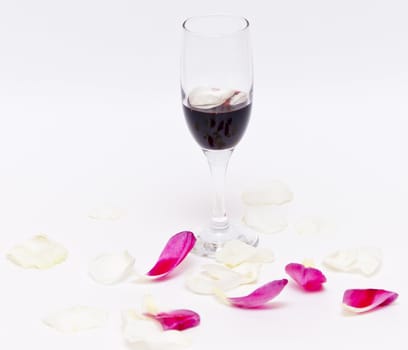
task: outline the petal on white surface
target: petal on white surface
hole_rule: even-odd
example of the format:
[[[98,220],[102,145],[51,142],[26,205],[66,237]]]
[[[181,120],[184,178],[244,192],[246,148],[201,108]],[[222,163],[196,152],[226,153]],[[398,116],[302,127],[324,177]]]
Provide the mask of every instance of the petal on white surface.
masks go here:
[[[216,289],[219,289],[224,291],[236,288],[241,284],[242,276],[238,273],[231,270],[221,265],[209,264],[202,267],[203,270],[197,273],[189,275],[186,280],[186,285],[188,289],[195,293],[200,294],[213,294]]]
[[[362,247],[358,249],[358,269],[362,274],[366,276],[370,276],[376,273],[379,269],[382,263],[382,254],[380,249],[372,247]]]
[[[217,252],[215,257],[217,262],[221,263],[229,267],[234,267],[239,265],[245,262],[256,262],[260,263],[273,261],[273,253],[267,249],[253,247],[238,240],[233,240],[228,242]]]
[[[247,262],[241,264],[234,268],[232,270],[240,275],[240,284],[248,284],[257,282],[259,275],[261,267],[261,263],[251,263]]]
[[[135,259],[126,251],[121,253],[111,254],[104,254],[97,257],[92,260],[89,265],[89,274],[92,279],[97,282],[103,284],[112,284],[117,283],[123,280],[128,277],[131,273],[134,265]]]
[[[276,212],[276,207],[273,205],[258,205],[256,206],[247,206],[245,211],[245,215],[243,219],[244,223],[248,226],[256,230],[267,234],[276,233],[282,231],[286,228],[288,224],[286,216]]]
[[[50,268],[66,260],[68,253],[66,249],[61,245],[49,239],[44,235],[38,235],[26,241],[13,247],[7,254],[7,258],[14,263],[24,268],[30,268],[45,269]]]
[[[216,261],[226,265],[232,267],[236,266],[246,261],[252,257],[255,253],[256,248],[242,242],[238,240],[233,240],[226,243],[220,250],[216,252]]]
[[[324,265],[335,270],[342,271],[349,271],[353,269],[353,265],[357,260],[357,250],[339,250],[325,257],[323,261]]]
[[[241,282],[243,278],[241,274],[226,267],[222,265],[214,264],[207,264],[202,267],[203,271],[203,274],[213,279],[214,283],[214,288],[220,289],[226,291],[238,287],[243,282]]]
[[[160,309],[156,302],[156,301],[151,294],[145,294],[142,300],[142,307],[143,313],[154,314],[156,314],[160,312],[161,308]]]
[[[233,278],[240,279],[240,277],[239,273],[235,272],[228,268],[222,265],[216,264],[206,264],[202,266],[203,272],[210,277],[216,280],[219,280]]]
[[[271,181],[266,185],[262,187],[256,187],[245,191],[242,196],[243,202],[247,205],[253,206],[258,205],[281,205],[289,202],[293,200],[293,194],[287,185],[280,181]]]
[[[381,265],[382,261],[382,255],[380,249],[372,247],[360,247],[360,248],[341,250],[339,250],[327,256],[323,261],[324,265],[335,270],[344,272],[359,273],[366,276],[370,276],[377,272]]]
[[[89,212],[88,217],[95,220],[103,220],[114,221],[119,219],[124,216],[124,211],[120,209],[113,207],[105,206],[107,207],[103,207],[95,208],[93,209]]]
[[[188,102],[192,107],[196,107],[202,109],[208,109],[216,107],[221,105],[235,93],[235,90],[225,89],[221,89],[206,87],[198,87],[193,89],[190,93],[188,97]]]
[[[191,291],[197,294],[203,294],[207,295],[214,294],[221,291],[228,291],[238,287],[243,284],[247,284],[256,282],[258,278],[261,264],[255,263],[243,263],[238,266],[230,269],[222,265],[212,264],[207,264],[202,267],[203,270],[198,273],[189,275],[186,279],[186,287]]]
[[[307,268],[310,267],[315,267],[316,264],[315,263],[314,259],[310,258],[307,258],[303,259],[303,260],[301,264],[305,267]]]
[[[129,346],[135,349],[140,349],[153,350],[164,349],[169,350],[186,348],[191,345],[190,339],[180,331],[172,330],[163,331],[159,323],[148,318],[143,317],[133,310],[127,310],[122,313],[123,329],[123,335]]]
[[[53,313],[42,320],[47,325],[61,332],[68,333],[73,333],[84,330],[101,327],[106,323],[108,315],[106,311],[88,306],[76,306]]]
[[[217,298],[219,302],[228,306],[230,306],[230,301],[229,303],[227,295],[224,293],[225,292],[219,289],[216,289],[214,292],[215,297]]]
[[[199,294],[208,295],[213,294],[215,286],[215,282],[213,278],[210,277],[202,272],[198,272],[200,273],[191,274],[187,276],[185,283],[187,288],[194,293]]]

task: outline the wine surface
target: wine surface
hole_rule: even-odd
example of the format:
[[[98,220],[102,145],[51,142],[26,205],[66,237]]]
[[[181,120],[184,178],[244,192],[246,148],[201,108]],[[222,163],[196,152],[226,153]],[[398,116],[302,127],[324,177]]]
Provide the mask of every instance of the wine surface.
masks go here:
[[[202,148],[210,150],[219,150],[232,148],[238,144],[244,133],[248,124],[251,110],[251,104],[246,100],[237,104],[230,104],[234,97],[241,93],[237,90],[230,98],[226,99],[221,105],[202,108],[191,105],[188,98],[183,104],[183,109],[187,124],[192,134],[197,142]]]

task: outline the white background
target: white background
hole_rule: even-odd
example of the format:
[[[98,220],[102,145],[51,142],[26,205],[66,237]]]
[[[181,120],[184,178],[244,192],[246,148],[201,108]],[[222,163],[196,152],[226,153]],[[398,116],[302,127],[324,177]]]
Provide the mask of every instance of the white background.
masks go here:
[[[191,308],[200,312],[203,324],[191,332],[195,350],[221,347],[243,349],[252,346],[286,349],[294,348],[405,349],[408,344],[406,337],[408,280],[407,276],[408,182],[407,153],[408,79],[408,35],[407,6],[403,0],[287,1],[100,1],[4,0],[0,1],[0,311],[0,349],[125,349],[120,332],[120,309],[139,306],[142,295],[149,291],[169,308]],[[363,245],[382,247],[384,259],[381,271],[371,279],[325,271],[329,280],[323,293],[305,294],[291,284],[279,297],[271,310],[249,311],[227,308],[209,297],[195,296],[184,289],[184,272],[197,268],[200,262],[192,256],[174,279],[154,285],[126,284],[109,287],[98,286],[87,277],[87,262],[98,253],[128,249],[141,272],[150,268],[169,236],[183,229],[196,230],[210,215],[211,187],[206,161],[187,129],[182,114],[179,92],[179,58],[182,20],[187,16],[218,12],[244,15],[251,21],[256,75],[253,114],[247,133],[233,155],[228,174],[228,206],[230,217],[239,221],[243,210],[240,195],[247,186],[277,178],[287,182],[296,195],[289,209],[291,226],[284,232],[270,236],[261,235],[261,244],[274,250],[277,261],[264,269],[259,283],[284,277],[283,267],[289,262],[312,257],[319,267],[323,256],[336,248]],[[44,233],[68,247],[69,260],[48,271],[24,271],[6,260],[5,253],[15,244],[37,233]],[[41,318],[49,312],[78,304],[107,308],[112,315],[106,328],[73,335],[62,335],[42,325]],[[345,288],[385,288],[401,294],[396,303],[385,309],[351,318],[342,312],[340,304]],[[309,216],[328,218],[337,224],[335,235],[302,238],[292,230],[295,220]],[[127,211],[119,221],[95,221],[86,217],[91,209],[110,205]]]

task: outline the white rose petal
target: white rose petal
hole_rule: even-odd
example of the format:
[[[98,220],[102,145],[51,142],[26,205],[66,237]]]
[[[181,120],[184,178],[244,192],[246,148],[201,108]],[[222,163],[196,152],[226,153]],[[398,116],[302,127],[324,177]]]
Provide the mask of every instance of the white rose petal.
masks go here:
[[[207,264],[202,266],[202,270],[198,273],[189,275],[186,280],[186,286],[193,292],[199,294],[213,294],[217,291],[227,291],[235,288],[243,284],[247,284],[256,282],[258,278],[261,264],[259,263],[250,263],[243,263],[231,269],[223,265],[215,264]]]
[[[360,308],[350,306],[344,303],[342,303],[344,310],[354,313],[363,313],[369,311],[373,308],[371,305],[366,307]]]
[[[247,206],[245,210],[245,215],[243,219],[244,223],[248,226],[256,230],[267,234],[276,233],[284,230],[288,225],[286,215],[282,214],[280,210],[277,211],[276,206],[272,205],[259,205],[255,206]]]
[[[89,274],[93,280],[99,283],[104,284],[112,284],[117,283],[123,280],[131,274],[135,260],[129,253],[125,251],[126,252],[115,254],[104,254],[97,257],[90,262],[89,267]]]
[[[220,289],[226,291],[237,287],[240,285],[243,278],[241,274],[226,267],[222,265],[214,264],[207,264],[202,267],[203,271],[203,274],[213,279],[214,283],[214,288]]]
[[[245,204],[250,206],[261,205],[281,205],[289,202],[293,200],[293,194],[287,185],[282,182],[278,181],[273,181],[263,187],[258,187],[248,190],[243,193],[242,198]]]
[[[240,279],[226,280],[227,279],[221,280],[216,280],[210,277],[201,271],[200,273],[189,275],[186,280],[186,285],[189,290],[197,294],[209,295],[213,294],[216,289],[225,290],[230,290],[235,288],[240,285]]]
[[[363,275],[370,276],[377,272],[381,265],[382,261],[382,255],[381,250],[377,248],[362,247],[358,249],[358,269]]]
[[[343,271],[349,271],[353,269],[353,265],[357,260],[357,250],[339,250],[329,255],[325,258],[323,262],[326,266],[336,270]]]
[[[355,249],[341,250],[335,252],[327,256],[323,261],[326,266],[335,270],[346,272],[357,273],[362,274],[366,276],[370,276],[377,272],[381,264],[382,258],[381,250],[377,248],[364,247],[356,248]]]
[[[248,101],[248,96],[244,91],[243,93],[242,91],[236,94],[235,94],[231,97],[229,102],[231,106],[233,106],[245,103]]]
[[[230,306],[231,304],[228,299],[227,295],[222,290],[218,289],[217,288],[214,292],[215,297],[217,298],[219,302],[225,305]]]
[[[241,277],[239,274],[231,272],[230,274],[223,273],[222,278],[216,278],[212,277],[204,271],[199,271],[201,272],[189,275],[186,279],[186,287],[191,291],[197,294],[202,294],[206,295],[213,294],[216,289],[225,291],[233,289],[237,287],[241,284]]]
[[[231,240],[224,245],[220,250],[216,252],[216,261],[230,267],[234,267],[239,265],[245,262],[255,262],[260,263],[265,262],[269,262],[273,261],[273,253],[267,249],[253,247],[241,241],[237,240]]]
[[[215,287],[215,280],[202,272],[201,272],[193,274],[189,274],[186,279],[186,287],[191,291],[197,294],[199,294],[208,295],[213,294]]]
[[[142,302],[142,306],[143,312],[151,314],[155,314],[159,313],[161,308],[159,308],[156,302],[156,301],[151,294],[147,294],[143,297]]]
[[[188,97],[188,102],[192,107],[196,107],[202,109],[208,109],[216,107],[221,105],[235,93],[235,90],[225,89],[221,89],[205,87],[197,87],[191,91]]]
[[[304,260],[303,258],[302,265],[304,265],[306,267],[315,267],[315,263],[313,259],[311,258],[305,258]]]
[[[220,250],[216,252],[216,261],[217,261],[226,265],[232,267],[236,266],[246,261],[252,257],[255,253],[256,248],[242,242],[238,240],[233,240],[226,243]]]
[[[233,268],[232,271],[236,272],[241,276],[240,283],[241,284],[248,284],[256,282],[258,279],[261,266],[261,264],[259,263],[253,263],[245,262]],[[261,259],[259,259],[265,261],[266,257]]]
[[[66,260],[68,253],[64,247],[57,243],[50,240],[47,236],[42,235],[38,235],[26,241],[13,247],[7,254],[7,258],[14,263],[24,268],[32,268],[45,269],[50,268]]]
[[[123,335],[129,346],[135,349],[157,350],[162,349],[171,350],[176,349],[185,348],[191,345],[190,339],[181,332],[176,330],[171,330],[163,331],[159,323],[155,321],[143,317],[133,310],[127,310],[122,313],[123,327]]]
[[[106,311],[91,307],[85,306],[75,306],[70,308],[53,313],[46,317],[43,321],[45,324],[61,332],[68,333],[72,333],[84,330],[101,327],[106,323],[108,315]]]
[[[216,264],[206,264],[202,266],[203,272],[210,277],[217,280],[232,278],[236,278],[240,279],[240,275],[236,272],[235,272],[228,268],[222,265]]]

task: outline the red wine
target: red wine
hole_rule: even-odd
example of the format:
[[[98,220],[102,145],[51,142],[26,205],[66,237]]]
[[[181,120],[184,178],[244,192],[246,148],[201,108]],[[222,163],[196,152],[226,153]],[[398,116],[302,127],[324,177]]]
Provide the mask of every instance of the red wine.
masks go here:
[[[251,110],[251,105],[248,101],[235,105],[230,105],[230,98],[220,105],[210,108],[203,109],[191,106],[187,98],[182,108],[190,131],[199,145],[204,149],[215,150],[229,149],[237,145],[244,133],[248,124]],[[239,92],[234,93],[238,94]]]

